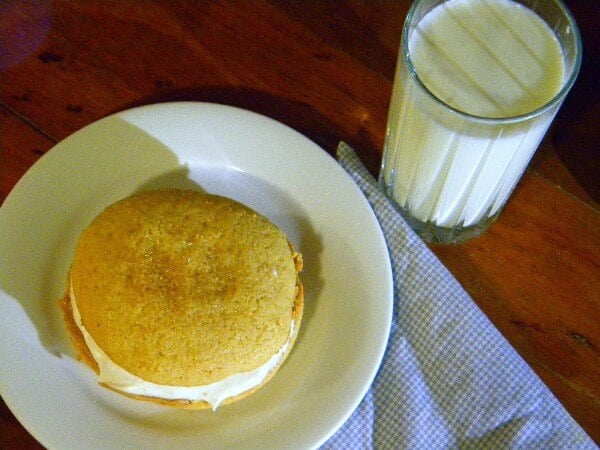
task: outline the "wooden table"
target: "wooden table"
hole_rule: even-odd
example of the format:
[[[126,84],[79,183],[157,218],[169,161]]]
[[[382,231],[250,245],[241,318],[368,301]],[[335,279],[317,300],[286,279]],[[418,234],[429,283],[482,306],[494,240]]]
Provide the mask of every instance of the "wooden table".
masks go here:
[[[295,128],[332,153],[340,139],[352,144],[373,174],[378,170],[401,26],[409,5],[408,0],[367,2],[197,2],[51,1],[34,0],[0,2],[0,146],[2,150],[0,193],[2,202],[25,171],[56,143],[86,125],[113,112],[140,105],[175,100],[207,101],[229,104],[263,113]],[[598,59],[597,27],[589,0],[567,0],[582,30],[586,58],[580,80],[498,222],[482,237],[463,245],[431,247],[478,304],[596,442],[600,442],[600,276],[599,153],[598,124],[600,103],[593,84],[592,61]],[[18,422],[0,401],[0,448],[39,448],[38,444]]]

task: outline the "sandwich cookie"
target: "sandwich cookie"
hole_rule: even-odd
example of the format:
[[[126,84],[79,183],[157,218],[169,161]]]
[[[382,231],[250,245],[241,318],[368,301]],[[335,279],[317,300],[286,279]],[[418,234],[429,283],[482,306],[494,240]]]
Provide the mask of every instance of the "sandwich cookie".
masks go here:
[[[69,275],[68,290],[60,302],[69,334],[79,357],[96,372],[101,385],[130,397],[180,408],[200,409],[233,402],[255,391],[275,374],[293,347],[300,325],[303,309],[303,289],[297,274],[302,270],[302,257],[288,241],[284,233],[267,219],[247,206],[228,198],[189,190],[167,189],[135,194],[108,207],[83,231],[77,244]]]

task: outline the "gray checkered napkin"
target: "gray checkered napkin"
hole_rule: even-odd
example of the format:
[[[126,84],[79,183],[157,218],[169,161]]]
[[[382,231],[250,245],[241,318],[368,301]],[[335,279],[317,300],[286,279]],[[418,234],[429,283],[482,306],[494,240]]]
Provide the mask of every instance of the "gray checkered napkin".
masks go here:
[[[340,142],[337,155],[339,162],[359,186],[370,203],[381,226],[391,257],[395,291],[393,322],[385,357],[373,384],[362,402],[343,426],[323,447],[328,449],[483,448],[590,449],[597,447],[564,409],[548,389],[478,308],[455,279],[408,226],[380,190],[377,183],[360,162],[351,148]]]

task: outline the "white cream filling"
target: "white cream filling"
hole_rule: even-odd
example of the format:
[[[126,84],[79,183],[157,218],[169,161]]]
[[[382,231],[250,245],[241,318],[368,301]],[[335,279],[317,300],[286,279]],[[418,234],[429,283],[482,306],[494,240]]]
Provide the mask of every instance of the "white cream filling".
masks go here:
[[[275,368],[281,361],[291,341],[294,329],[294,320],[291,321],[290,332],[288,339],[278,352],[271,357],[265,364],[251,371],[234,374],[222,380],[203,386],[173,386],[156,384],[142,379],[130,373],[113,362],[95,342],[82,323],[81,317],[76,304],[73,287],[71,283],[69,295],[75,322],[82,333],[86,344],[99,367],[99,376],[98,381],[118,390],[132,394],[171,400],[183,400],[198,401],[202,400],[208,402],[214,410],[226,399],[240,394],[262,383],[271,370]]]

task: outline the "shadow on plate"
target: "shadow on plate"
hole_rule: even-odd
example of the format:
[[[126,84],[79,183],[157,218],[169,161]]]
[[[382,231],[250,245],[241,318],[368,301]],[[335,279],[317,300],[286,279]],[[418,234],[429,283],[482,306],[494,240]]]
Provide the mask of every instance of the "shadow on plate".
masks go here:
[[[364,164],[375,176],[378,172],[381,161],[377,150],[379,146],[367,130],[359,125],[357,131],[350,133],[322,114],[312,105],[306,102],[295,101],[259,90],[244,88],[233,88],[229,86],[200,86],[182,89],[176,88],[160,90],[155,94],[124,106],[122,109],[128,109],[140,106],[159,103],[182,101],[191,101],[215,103],[232,106],[252,111],[274,119],[294,129],[310,139],[333,156],[341,139],[363,153],[359,152]],[[338,105],[342,110],[346,105]]]

